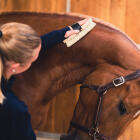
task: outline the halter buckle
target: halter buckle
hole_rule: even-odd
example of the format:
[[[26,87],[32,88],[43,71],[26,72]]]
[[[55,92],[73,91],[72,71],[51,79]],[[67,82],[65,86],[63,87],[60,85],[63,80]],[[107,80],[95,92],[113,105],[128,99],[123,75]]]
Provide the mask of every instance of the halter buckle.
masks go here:
[[[93,137],[93,136],[97,135],[95,134],[100,132],[99,131],[98,127],[94,128],[92,128],[94,127],[90,128],[89,133],[88,131],[89,136]]]
[[[125,83],[125,80],[123,76],[122,76],[120,77],[119,77],[113,80],[113,83],[115,87],[119,86]]]

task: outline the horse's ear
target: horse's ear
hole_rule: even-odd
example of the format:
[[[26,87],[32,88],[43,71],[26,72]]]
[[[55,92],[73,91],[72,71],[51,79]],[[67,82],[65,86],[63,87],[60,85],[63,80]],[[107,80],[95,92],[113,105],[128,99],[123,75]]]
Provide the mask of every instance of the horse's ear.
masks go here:
[[[120,114],[120,115],[124,115],[127,111],[125,106],[122,100],[121,100],[118,106],[118,107]]]

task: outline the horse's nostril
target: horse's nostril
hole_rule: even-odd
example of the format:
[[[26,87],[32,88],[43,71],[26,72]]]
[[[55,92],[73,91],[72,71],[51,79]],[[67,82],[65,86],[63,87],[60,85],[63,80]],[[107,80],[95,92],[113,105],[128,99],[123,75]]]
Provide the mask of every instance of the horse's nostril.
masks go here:
[[[120,101],[119,105],[118,106],[119,112],[120,110],[120,115],[124,115],[127,111],[125,106],[123,102],[124,101]]]

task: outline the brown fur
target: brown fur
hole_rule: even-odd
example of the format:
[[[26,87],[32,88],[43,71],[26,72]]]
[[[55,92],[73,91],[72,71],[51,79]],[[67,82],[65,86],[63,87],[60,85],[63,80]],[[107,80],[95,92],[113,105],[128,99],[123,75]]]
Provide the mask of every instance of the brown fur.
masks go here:
[[[70,48],[66,48],[64,44],[56,46],[46,52],[46,55],[39,60],[37,60],[27,72],[21,74],[16,76],[17,78],[14,84],[13,89],[16,95],[28,105],[32,118],[33,127],[39,129],[41,125],[46,123],[44,118],[46,105],[52,98],[65,89],[77,84],[79,82],[83,82],[90,85],[103,85],[109,82],[113,79],[121,75],[123,76],[135,71],[140,68],[140,53],[137,48],[135,43],[122,32],[111,26],[98,21],[97,22],[93,17],[93,21],[97,23],[96,27],[85,37],[78,42]],[[104,98],[103,107],[101,115],[101,120],[99,128],[102,133],[107,136],[114,140],[122,133],[127,125],[133,120],[134,120],[133,116],[140,108],[139,92],[140,88],[139,83],[139,79],[127,83],[124,85],[117,88],[112,89],[108,91]],[[37,30],[39,34],[43,34],[49,31],[63,27],[81,19],[81,17],[67,15],[36,13],[6,13],[0,15],[1,24],[12,21],[22,22],[30,25]],[[97,94],[89,89],[83,89],[81,91],[79,100],[73,117],[73,121],[75,121],[87,127],[91,126],[93,113],[95,109],[95,105],[97,98]],[[123,100],[127,109],[127,114],[120,116],[117,106],[121,100]],[[90,139],[87,135],[79,131],[77,135],[82,136],[82,140]]]

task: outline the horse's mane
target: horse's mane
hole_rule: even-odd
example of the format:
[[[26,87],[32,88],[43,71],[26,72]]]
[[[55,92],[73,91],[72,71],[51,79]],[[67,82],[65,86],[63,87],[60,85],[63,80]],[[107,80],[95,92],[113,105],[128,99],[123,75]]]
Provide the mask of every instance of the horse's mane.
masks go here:
[[[35,15],[42,16],[46,15],[44,16],[50,16],[50,15],[55,18],[55,17],[62,16],[66,18],[72,18],[70,19],[80,20],[84,18],[92,18],[95,23],[100,24],[100,25],[105,27],[111,30],[114,30],[119,33],[127,37],[128,40],[134,45],[135,45],[135,46],[138,50],[139,48],[135,42],[124,32],[122,31],[114,25],[108,22],[106,22],[101,19],[86,15],[77,13],[62,13],[64,12],[56,13],[52,13],[36,12],[25,12],[27,11],[23,12],[16,11],[14,12],[4,12],[0,13],[1,18],[2,16],[11,15],[19,15],[17,16],[23,15],[27,16],[31,15],[33,16]]]

